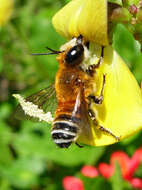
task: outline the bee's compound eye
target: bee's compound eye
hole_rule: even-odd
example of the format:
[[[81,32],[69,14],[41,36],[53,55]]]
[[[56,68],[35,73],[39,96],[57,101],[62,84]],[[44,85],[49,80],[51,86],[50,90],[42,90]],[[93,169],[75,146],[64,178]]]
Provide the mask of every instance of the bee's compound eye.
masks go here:
[[[80,64],[83,59],[84,53],[84,49],[82,44],[79,44],[75,46],[70,49],[67,53],[65,58],[65,62],[69,65],[72,66]]]

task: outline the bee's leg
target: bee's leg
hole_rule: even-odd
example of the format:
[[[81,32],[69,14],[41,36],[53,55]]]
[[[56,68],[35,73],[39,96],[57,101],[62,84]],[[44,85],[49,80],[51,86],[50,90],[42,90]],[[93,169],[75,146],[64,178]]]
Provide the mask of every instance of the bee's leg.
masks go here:
[[[103,127],[104,126],[99,126],[99,130],[100,130],[109,134],[114,137],[117,141],[120,141],[120,137],[117,136],[113,134],[110,130]]]
[[[88,98],[94,101],[94,103],[98,104],[102,104],[103,100],[103,96],[105,84],[105,75],[103,75],[103,82],[101,92],[99,97],[97,97],[93,95],[89,95]]]
[[[103,59],[104,53],[104,46],[102,46],[101,55],[99,60],[98,63],[93,65],[94,67],[94,69],[100,68],[99,67],[101,64]]]
[[[81,148],[85,147],[81,145],[76,142],[75,144],[80,148]]]
[[[110,130],[103,127],[104,126],[99,125],[96,119],[94,112],[90,109],[88,111],[89,115],[91,118],[95,126],[97,126],[98,129],[112,136],[118,141],[120,141],[120,137],[117,136],[113,134]]]
[[[95,126],[98,126],[98,122],[97,122],[95,114],[92,110],[93,109],[89,109],[88,112],[89,115]]]
[[[101,65],[103,58],[104,51],[104,47],[102,45],[102,49],[100,58],[97,64],[90,65],[86,71],[90,76],[94,76],[93,75],[95,71],[95,69],[99,68],[100,64]]]

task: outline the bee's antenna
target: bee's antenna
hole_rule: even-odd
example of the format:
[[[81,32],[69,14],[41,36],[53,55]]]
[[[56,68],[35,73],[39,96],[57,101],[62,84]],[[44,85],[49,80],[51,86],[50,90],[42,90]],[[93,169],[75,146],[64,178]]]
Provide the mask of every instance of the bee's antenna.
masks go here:
[[[62,53],[65,51],[57,51],[52,49],[48,47],[45,48],[49,50],[52,52],[46,53],[33,53],[30,55],[52,55]]]
[[[51,52],[49,53],[33,53],[30,55],[47,55],[60,54],[58,53]],[[61,52],[60,51],[60,53],[61,53]]]
[[[45,48],[49,50],[53,53],[58,54],[59,53],[63,53],[61,51],[57,51],[50,48],[46,46]]]

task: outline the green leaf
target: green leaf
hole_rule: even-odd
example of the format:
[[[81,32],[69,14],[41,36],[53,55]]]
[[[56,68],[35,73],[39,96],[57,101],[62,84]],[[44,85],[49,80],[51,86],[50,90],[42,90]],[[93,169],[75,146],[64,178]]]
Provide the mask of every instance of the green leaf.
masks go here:
[[[133,36],[124,25],[118,23],[114,31],[113,36],[113,46],[114,48],[117,52],[123,59],[128,65],[131,69],[139,82],[142,78],[142,76],[140,70],[142,70],[142,63],[141,65],[142,60],[141,47],[138,41],[135,40]]]
[[[44,167],[44,163],[39,159],[31,156],[31,157],[23,159],[24,158],[16,160],[9,167],[1,169],[1,175],[5,177],[11,184],[21,189],[22,188],[30,187],[37,184],[37,174],[39,174],[43,171]]]
[[[111,186],[105,178],[101,177],[89,178],[82,176],[80,176],[81,180],[83,180],[84,186],[86,190],[96,190],[94,189],[99,190],[103,189],[102,190],[104,189],[107,190],[111,190]]]
[[[140,55],[135,57],[134,65],[132,65],[131,69],[136,78],[139,82],[139,84],[142,80],[142,73],[141,75],[142,67],[142,54]]]
[[[12,136],[11,132],[8,125],[4,122],[5,121],[0,120],[0,148],[1,152],[0,157],[0,168],[3,167],[7,167],[12,163],[13,159],[9,146],[11,142]]]
[[[0,74],[2,72],[3,66],[3,52],[1,47],[0,49]]]
[[[141,178],[142,176],[142,160],[137,169],[137,171],[136,169],[134,176],[135,174],[135,177]]]
[[[10,185],[8,180],[5,179],[1,179],[0,182],[0,186],[1,190],[11,190],[13,189],[9,186],[12,186]]]
[[[113,3],[120,5],[122,5],[122,0],[108,0],[108,2]]]
[[[139,43],[134,39],[132,34],[130,33],[124,25],[120,24],[118,24],[115,29],[113,35],[113,46],[116,51],[121,55],[124,60],[124,61],[132,63],[136,56],[139,56],[141,54],[140,49],[141,47]]]
[[[1,104],[0,117],[0,119],[5,119],[10,116],[12,109],[10,104],[5,102],[6,103]]]
[[[12,138],[12,135],[14,134],[12,134],[10,129],[8,125],[6,124],[7,123],[2,120],[0,120],[0,143],[8,145],[6,144],[9,144]]]
[[[126,190],[133,190],[133,188],[129,182],[127,181],[123,181],[123,189]]]
[[[115,190],[123,190],[123,181],[121,173],[120,165],[119,165],[117,161],[115,164],[115,172],[113,176],[112,176],[110,180],[112,185],[112,189]]]
[[[138,4],[140,0],[126,0],[124,1],[126,5],[130,6],[134,4],[134,5],[138,5]]]

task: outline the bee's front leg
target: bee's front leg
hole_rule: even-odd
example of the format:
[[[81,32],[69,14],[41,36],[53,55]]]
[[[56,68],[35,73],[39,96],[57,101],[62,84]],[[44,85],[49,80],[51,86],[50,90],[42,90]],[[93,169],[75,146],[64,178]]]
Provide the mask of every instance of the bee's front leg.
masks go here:
[[[98,104],[102,104],[103,100],[104,89],[105,85],[105,73],[103,76],[103,82],[101,92],[99,97],[97,97],[93,95],[89,95],[88,98],[89,100],[93,100],[94,102],[94,103]]]
[[[102,49],[100,58],[97,64],[90,65],[86,71],[87,74],[88,72],[88,75],[93,76],[96,69],[99,68],[103,60],[104,48],[102,45]]]

